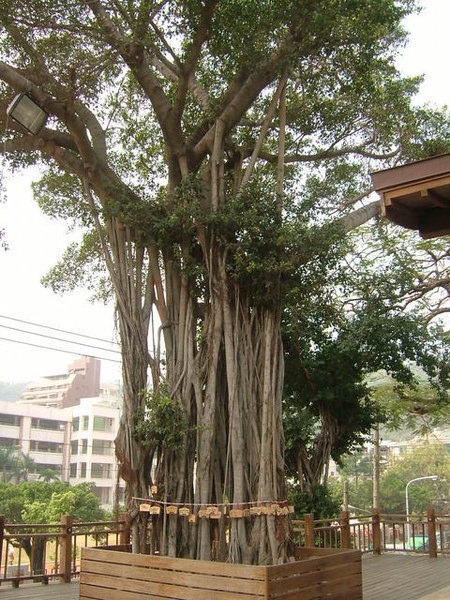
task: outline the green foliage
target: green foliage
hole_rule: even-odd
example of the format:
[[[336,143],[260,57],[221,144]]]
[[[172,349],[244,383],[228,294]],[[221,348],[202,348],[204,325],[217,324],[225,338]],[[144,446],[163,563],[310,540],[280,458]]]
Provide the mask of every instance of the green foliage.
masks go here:
[[[411,513],[424,513],[431,506],[435,506],[438,513],[442,511],[443,506],[440,501],[448,498],[449,484],[447,480],[450,469],[450,455],[442,444],[426,443],[414,448],[404,456],[394,461],[393,465],[383,474],[380,483],[380,511],[387,513],[405,513],[405,492],[407,483],[411,480],[419,477],[435,475],[439,477],[439,481],[434,482],[430,480],[411,485],[409,491]]]
[[[106,514],[100,507],[98,499],[92,491],[92,486],[86,483],[75,486],[60,482],[23,482],[18,484],[0,483],[0,514],[4,515],[7,523],[57,523],[63,514],[71,514],[74,519],[88,522],[104,519]]]
[[[411,250],[410,237],[394,241],[381,226],[376,234],[349,236],[326,255],[321,275],[312,270],[303,287],[293,287],[288,294],[283,320],[283,336],[285,355],[284,409],[283,414],[286,441],[286,457],[289,475],[295,477],[301,460],[304,472],[297,475],[308,479],[305,457],[309,459],[315,470],[316,479],[321,476],[328,457],[324,447],[331,447],[331,456],[339,463],[341,458],[362,444],[375,423],[389,422],[395,428],[405,422],[423,430],[444,421],[449,410],[448,393],[449,385],[448,336],[439,325],[429,326],[431,298],[423,299],[422,294],[411,292],[416,285],[423,286],[423,279],[417,265],[422,269],[429,263],[430,273],[445,262],[446,250],[433,251],[427,244],[420,243],[415,250]],[[379,389],[369,384],[368,376],[376,372],[386,373],[392,383],[389,396],[381,397]],[[309,180],[312,197],[328,193],[327,186]],[[435,305],[439,307],[442,300],[438,297]],[[421,383],[418,373],[427,381]]]
[[[410,480],[421,477],[438,475],[439,481],[428,480],[412,484],[409,488],[410,509],[412,513],[423,514],[431,507],[435,507],[437,514],[445,514],[448,510],[448,498],[449,488],[448,475],[450,467],[450,455],[442,444],[427,442],[420,444],[410,445],[407,452],[397,457],[392,457],[388,466],[382,465],[380,481],[380,511],[385,514],[406,514],[406,486]],[[343,478],[338,482],[333,482],[332,489],[342,498],[344,478],[348,480],[349,496],[349,503],[353,506],[370,511],[372,506],[373,490],[370,465],[363,456],[354,455],[346,458],[342,472]]]
[[[294,518],[303,519],[305,514],[313,513],[316,520],[325,519],[338,518],[341,510],[341,500],[335,495],[330,487],[320,485],[313,488],[307,492],[301,492],[299,488],[291,485],[288,489],[288,495],[290,503],[294,506],[295,512]]]
[[[170,451],[174,451],[183,448],[186,436],[190,430],[189,424],[180,406],[174,399],[169,396],[165,387],[161,385],[158,390],[152,391],[147,391],[144,398],[145,404],[145,411],[142,413],[136,413],[135,417],[134,436],[145,446],[153,448],[160,448]]]

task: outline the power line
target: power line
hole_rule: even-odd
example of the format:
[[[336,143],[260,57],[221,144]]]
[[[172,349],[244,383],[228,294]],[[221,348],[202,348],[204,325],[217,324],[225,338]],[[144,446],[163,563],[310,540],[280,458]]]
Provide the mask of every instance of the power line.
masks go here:
[[[21,333],[32,335],[62,342],[70,343],[78,345],[82,345],[83,347],[92,348],[98,350],[119,354],[121,353],[116,350],[105,348],[99,346],[95,346],[82,342],[78,342],[71,340],[34,332],[5,325],[0,324],[0,327],[6,329]]]
[[[0,340],[21,344],[38,348],[48,350],[74,355],[72,354],[80,354],[80,350],[66,350],[58,348],[54,348],[50,347],[29,342],[21,341],[7,338],[0,336]],[[100,360],[103,360],[120,364],[122,361],[114,359],[96,356],[94,355],[89,355],[93,358],[96,358]],[[76,343],[75,341],[71,343]]]
[[[96,337],[69,331],[53,327],[32,322],[3,315],[0,315],[0,318],[18,322],[21,323],[34,326],[59,332],[59,333],[63,333],[80,337],[110,344],[120,346],[120,344],[116,342]]]

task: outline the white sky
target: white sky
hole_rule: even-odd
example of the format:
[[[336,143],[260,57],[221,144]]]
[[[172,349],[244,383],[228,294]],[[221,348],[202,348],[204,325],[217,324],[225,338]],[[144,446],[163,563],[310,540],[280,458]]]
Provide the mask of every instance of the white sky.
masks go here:
[[[68,364],[83,353],[118,360],[118,354],[78,345],[83,342],[92,346],[109,347],[92,339],[76,337],[51,329],[37,328],[30,323],[116,342],[112,307],[90,304],[88,292],[79,291],[59,297],[40,284],[40,279],[58,259],[71,239],[63,223],[50,220],[42,215],[32,200],[29,175],[12,175],[4,171],[2,175],[7,188],[6,202],[0,205],[0,228],[5,228],[10,249],[6,253],[0,249],[0,274],[2,284],[0,288],[0,381],[23,382],[35,380],[41,376],[65,372]],[[450,104],[449,54],[448,45],[448,25],[450,21],[450,0],[422,0],[423,11],[420,15],[409,18],[405,24],[410,33],[410,41],[398,65],[406,75],[425,74],[425,81],[417,101],[437,106]],[[102,360],[102,381],[118,381],[121,376],[119,363]],[[32,331],[59,339],[52,339],[20,332],[16,330]],[[46,350],[28,344],[52,347],[60,350]],[[59,341],[62,339],[74,340],[78,344]],[[25,342],[26,344],[8,341],[3,338]]]

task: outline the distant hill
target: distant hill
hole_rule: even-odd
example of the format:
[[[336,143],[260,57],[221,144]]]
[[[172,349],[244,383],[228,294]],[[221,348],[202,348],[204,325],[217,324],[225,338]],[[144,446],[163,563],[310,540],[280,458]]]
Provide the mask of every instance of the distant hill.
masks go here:
[[[27,383],[14,383],[0,382],[0,400],[5,401],[18,401],[23,391],[26,389]]]

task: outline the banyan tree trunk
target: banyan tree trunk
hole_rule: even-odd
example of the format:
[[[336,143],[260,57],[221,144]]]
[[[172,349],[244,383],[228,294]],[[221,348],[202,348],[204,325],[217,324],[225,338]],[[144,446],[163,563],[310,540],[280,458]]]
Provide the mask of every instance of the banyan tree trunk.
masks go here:
[[[194,466],[184,452],[179,452],[171,459],[169,479],[172,483],[172,501],[190,504],[198,510],[212,505],[242,507],[247,517],[231,519],[227,540],[225,527],[209,519],[198,519],[188,534],[183,534],[183,524],[173,519],[169,534],[167,552],[172,555],[184,555],[209,560],[212,556],[243,563],[275,563],[286,559],[288,532],[288,519],[264,515],[248,517],[248,508],[260,504],[281,503],[285,501],[282,418],[281,413],[281,399],[283,376],[283,358],[280,331],[280,309],[252,307],[245,293],[229,281],[226,270],[226,256],[217,249],[214,268],[210,272],[210,300],[203,317],[200,346],[196,347],[200,332],[191,324],[195,322],[194,303],[186,302],[184,315],[178,319],[174,347],[184,344],[184,361],[168,362],[168,370],[175,396],[188,414],[195,431],[195,483],[191,480]]]

